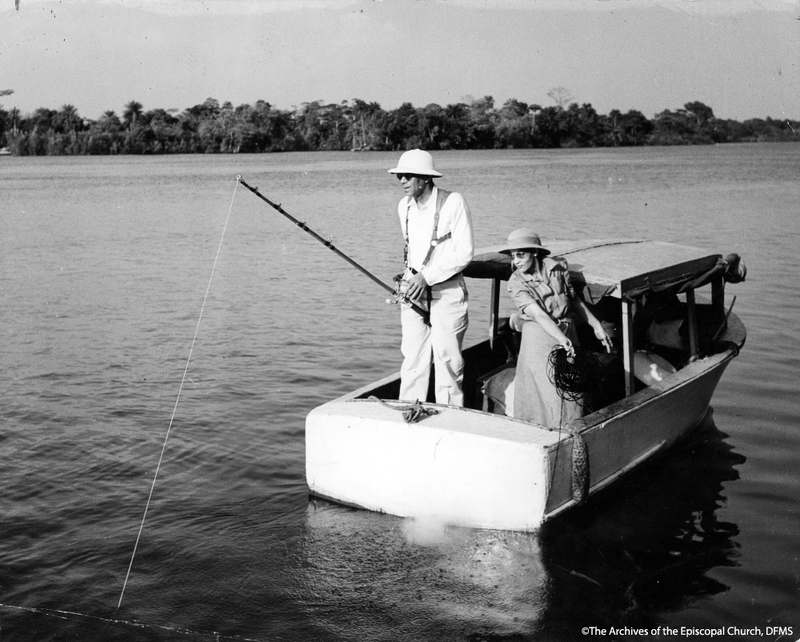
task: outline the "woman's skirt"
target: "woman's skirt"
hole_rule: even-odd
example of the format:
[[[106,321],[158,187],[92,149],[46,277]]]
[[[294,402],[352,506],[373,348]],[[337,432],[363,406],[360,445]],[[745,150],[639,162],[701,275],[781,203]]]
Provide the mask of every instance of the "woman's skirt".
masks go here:
[[[556,429],[573,419],[581,417],[583,413],[583,402],[562,399],[557,389],[549,378],[549,357],[553,348],[560,344],[537,323],[530,320],[521,324],[522,339],[516,369],[513,416],[520,419],[531,421],[551,429]],[[577,344],[573,324],[569,324],[566,334],[573,344]]]

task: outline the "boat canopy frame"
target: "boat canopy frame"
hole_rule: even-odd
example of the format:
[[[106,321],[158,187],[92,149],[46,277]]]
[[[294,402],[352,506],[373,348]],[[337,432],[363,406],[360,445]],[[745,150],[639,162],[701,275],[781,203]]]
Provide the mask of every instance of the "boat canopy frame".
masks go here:
[[[694,360],[701,356],[704,349],[699,340],[695,290],[710,283],[712,318],[717,323],[725,324],[724,285],[729,262],[718,253],[711,253],[697,248],[665,242],[646,240],[601,239],[577,242],[557,241],[547,244],[552,254],[566,258],[569,264],[571,281],[587,304],[594,307],[606,296],[620,301],[625,397],[635,392],[633,357],[635,351],[633,326],[638,307],[644,296],[652,293],[667,294],[684,294],[686,299],[689,351],[689,359]],[[500,331],[500,312],[501,282],[508,280],[513,270],[510,257],[498,251],[499,247],[490,248],[477,252],[472,262],[464,271],[465,277],[492,280],[489,339],[493,345]]]

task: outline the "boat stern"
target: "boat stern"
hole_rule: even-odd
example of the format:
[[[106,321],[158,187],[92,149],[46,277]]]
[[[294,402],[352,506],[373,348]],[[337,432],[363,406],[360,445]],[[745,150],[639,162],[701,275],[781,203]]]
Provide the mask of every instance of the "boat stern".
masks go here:
[[[425,406],[438,412],[414,423],[407,423],[402,416],[402,404],[371,399],[347,399],[327,403],[311,411],[306,420],[306,475],[310,493],[345,504],[405,517],[429,518],[463,526],[528,531],[535,530],[542,522],[548,493],[549,467],[547,447],[555,438],[553,433],[536,429],[529,424],[465,409],[430,404]]]

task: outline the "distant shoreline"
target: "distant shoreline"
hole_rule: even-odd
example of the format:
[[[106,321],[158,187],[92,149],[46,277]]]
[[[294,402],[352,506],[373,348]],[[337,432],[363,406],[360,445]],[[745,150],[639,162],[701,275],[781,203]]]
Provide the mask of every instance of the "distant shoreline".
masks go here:
[[[256,153],[298,151],[395,151],[416,148],[437,150],[593,148],[643,146],[701,145],[742,142],[784,142],[800,140],[800,121],[756,118],[742,121],[715,118],[712,108],[698,101],[687,103],[681,109],[661,111],[650,120],[637,110],[598,114],[589,103],[542,107],[510,99],[497,109],[491,95],[470,102],[441,106],[435,103],[419,108],[408,102],[393,110],[383,110],[378,103],[358,100],[327,104],[315,101],[292,110],[278,110],[265,101],[237,106],[211,98],[178,114],[175,110],[154,109],[145,111],[139,102],[130,100],[121,116],[109,110],[97,120],[83,119],[73,105],[65,105],[59,110],[40,108],[30,114],[0,109],[0,144],[9,154],[19,156],[226,153]]]

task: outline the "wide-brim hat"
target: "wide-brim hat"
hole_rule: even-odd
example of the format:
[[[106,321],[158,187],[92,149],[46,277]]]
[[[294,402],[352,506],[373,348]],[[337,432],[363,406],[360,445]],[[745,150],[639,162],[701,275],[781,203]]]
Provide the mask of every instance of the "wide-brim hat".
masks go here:
[[[414,149],[403,153],[399,159],[398,166],[387,171],[392,174],[410,174],[435,177],[440,177],[443,175],[435,169],[433,159],[430,153],[419,149]]]
[[[541,255],[548,255],[552,252],[542,245],[539,235],[528,228],[518,228],[511,232],[508,237],[506,244],[500,247],[497,251],[504,254],[509,254],[513,251],[526,250],[538,250]]]

